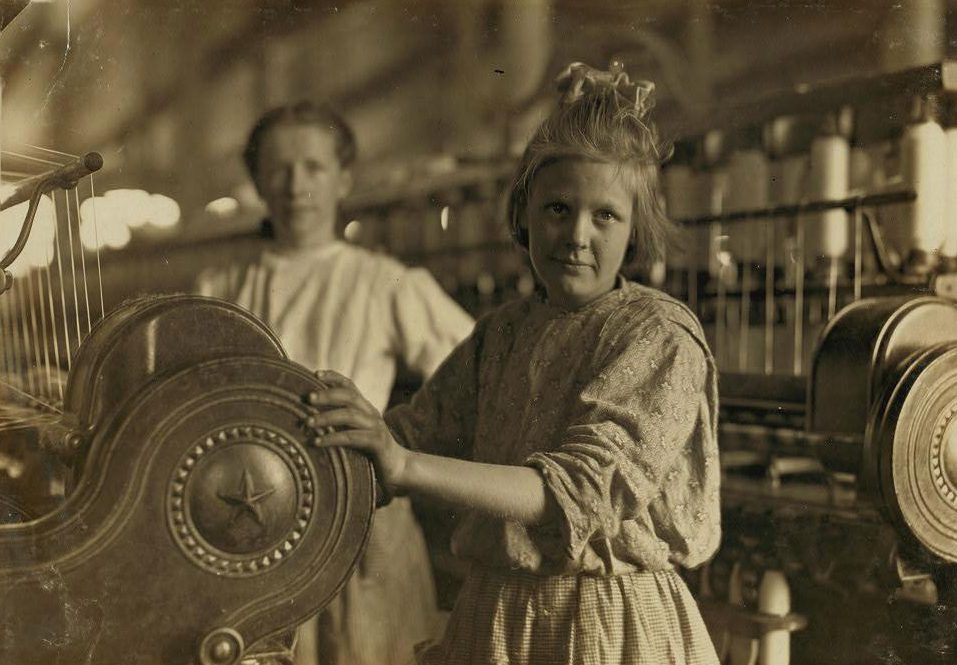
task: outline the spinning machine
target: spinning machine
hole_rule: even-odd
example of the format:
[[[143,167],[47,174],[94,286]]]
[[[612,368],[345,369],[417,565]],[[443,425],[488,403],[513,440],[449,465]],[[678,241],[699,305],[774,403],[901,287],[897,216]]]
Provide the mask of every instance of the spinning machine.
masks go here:
[[[689,129],[664,175],[668,210],[686,224],[689,242],[670,262],[666,287],[689,301],[704,323],[720,369],[723,545],[712,563],[689,576],[722,658],[733,665],[799,663],[942,663],[955,661],[957,518],[957,163],[954,120],[955,64],[948,62],[919,69],[810,88],[721,111],[702,126]]]
[[[32,146],[3,147],[3,181],[14,185],[2,198],[0,313],[0,626],[0,663],[187,663],[221,665],[266,661],[285,663],[290,654],[289,631],[320,610],[345,582],[365,546],[375,505],[372,466],[360,455],[343,450],[320,451],[307,445],[303,396],[321,386],[312,373],[288,360],[273,333],[246,312],[223,301],[182,295],[147,297],[105,312],[98,251],[85,250],[80,239],[102,233],[86,200],[93,198],[93,174],[103,163],[98,153],[76,156]]]

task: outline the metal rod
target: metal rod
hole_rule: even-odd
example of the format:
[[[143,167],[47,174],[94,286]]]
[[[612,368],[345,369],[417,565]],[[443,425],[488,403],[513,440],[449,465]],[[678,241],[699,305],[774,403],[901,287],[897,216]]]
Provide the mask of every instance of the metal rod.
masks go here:
[[[51,154],[52,155],[57,155],[74,159],[78,158],[78,155],[60,151],[46,147],[36,145],[13,142],[9,145],[21,145],[24,147]]]
[[[765,291],[764,374],[773,374],[774,366],[774,339],[775,311],[774,285],[775,269],[775,223],[772,219],[767,225],[766,242]]]
[[[13,360],[12,356],[13,350],[12,346],[13,340],[9,324],[9,308],[10,302],[9,298],[3,297],[0,300],[0,332],[4,343],[0,344],[0,375],[7,376],[13,374]]]
[[[49,253],[49,246],[46,255],[47,266],[46,270],[47,286],[47,297],[50,315],[51,329],[55,366],[57,369],[57,389],[59,398],[62,402],[64,397],[62,381],[60,381],[60,369],[61,371],[58,337],[58,333],[55,325],[56,313],[55,315],[54,296],[52,282],[51,268],[52,258]]]
[[[692,260],[687,271],[688,289],[688,305],[695,314],[700,317],[700,313],[698,310],[698,274],[693,262]]]
[[[50,424],[60,421],[60,416],[49,414],[41,414],[34,417],[22,418],[0,422],[0,432],[6,432],[27,429],[34,429],[39,426],[46,424]]]
[[[103,164],[102,156],[94,152],[90,152],[75,160],[41,175],[20,182],[16,190],[0,204],[0,210],[4,210],[18,204],[30,200],[37,189],[42,194],[57,188],[69,189],[75,187],[78,180],[102,168]]]
[[[696,225],[717,222],[735,222],[759,219],[763,217],[794,217],[797,224],[801,215],[835,209],[844,209],[850,212],[862,207],[887,205],[910,202],[916,199],[916,194],[912,189],[867,195],[862,195],[836,200],[826,200],[777,206],[767,208],[746,210],[720,214],[711,214],[677,221],[682,225]]]
[[[863,259],[863,211],[859,208],[854,209],[854,235],[855,239],[854,250],[853,283],[854,301],[861,300],[862,295],[863,267],[862,263]]]
[[[75,188],[73,191],[76,214],[76,219],[77,233],[83,281],[83,292],[86,311],[87,329],[87,333],[91,332],[92,324],[90,311],[89,292],[85,254],[80,233],[80,218],[78,193]],[[69,200],[67,203],[68,225],[70,223],[69,214]]]
[[[8,293],[3,299],[7,307],[7,322],[9,329],[11,341],[10,352],[10,366],[11,374],[17,376],[24,376],[24,371],[21,362],[21,350],[22,346],[17,326],[18,320],[18,309],[16,295],[16,290],[11,288]]]
[[[739,333],[738,342],[738,365],[740,370],[746,371],[749,363],[750,324],[752,267],[749,261],[744,261],[742,265],[742,292],[739,301],[740,307],[738,320],[739,324],[738,329]]]
[[[719,263],[716,290],[717,288],[717,299],[715,315],[715,327],[716,349],[719,362],[723,362],[726,351],[724,347],[727,321],[727,303],[725,294],[724,273],[726,269],[723,263]]]
[[[30,340],[28,317],[26,312],[27,306],[26,300],[23,293],[23,285],[19,280],[14,283],[13,291],[15,291],[19,305],[18,309],[20,315],[21,339],[23,346],[23,353],[24,369],[23,373],[24,381],[24,385],[30,393],[34,393],[38,392],[34,382],[35,378],[32,371],[31,365],[29,344]]]
[[[100,247],[98,229],[98,223],[96,213],[96,204],[93,179],[93,173],[90,177],[91,207],[93,211],[93,218],[94,238],[96,246],[95,250],[100,304],[101,308],[101,319],[105,317],[105,311],[103,291],[103,285],[100,256]]]
[[[41,357],[40,342],[40,332],[37,320],[36,311],[36,301],[32,287],[32,269],[28,271],[26,283],[23,286],[27,296],[30,320],[31,340],[33,351],[36,373],[36,392],[39,394],[41,390],[39,371],[44,367]]]
[[[839,266],[838,259],[832,257],[829,261],[828,274],[828,321],[835,316],[837,308],[837,293]]]
[[[60,409],[42,400],[37,397],[17,388],[17,387],[3,380],[0,380],[0,384],[22,396],[47,408],[56,413],[63,413]]]
[[[3,150],[3,153],[7,155],[47,165],[57,166],[57,167],[61,166],[64,162],[50,160],[30,155],[9,150]]]
[[[21,254],[27,244],[34,220],[42,195],[40,189],[36,188],[29,202],[28,208],[21,228],[14,244],[0,259],[0,270],[3,270],[11,266]]]
[[[58,271],[58,281],[60,293],[60,298],[63,321],[64,338],[65,342],[64,350],[67,363],[67,369],[71,369],[71,348],[66,303],[66,295],[64,285],[64,275],[62,261],[62,251],[60,242],[59,219],[55,225],[54,240]]]
[[[794,341],[793,374],[798,375],[803,374],[803,336],[804,314],[804,273],[805,269],[804,258],[804,227],[796,217],[796,249],[797,253],[795,274],[794,325]]]
[[[49,348],[49,341],[44,296],[42,284],[42,268],[38,268],[36,276],[36,290],[38,302],[38,308],[40,315],[40,328],[42,341],[43,357],[48,393],[48,395],[53,395],[53,385],[51,373],[51,368]],[[32,270],[28,278],[32,283],[34,276]]]
[[[77,345],[79,346],[82,336],[80,322],[80,316],[78,286],[78,278],[76,268],[75,251],[72,229],[72,223],[69,206],[69,196],[64,191],[64,203],[66,210],[66,224],[67,228],[69,245],[71,278],[73,294],[75,324],[77,336]]]

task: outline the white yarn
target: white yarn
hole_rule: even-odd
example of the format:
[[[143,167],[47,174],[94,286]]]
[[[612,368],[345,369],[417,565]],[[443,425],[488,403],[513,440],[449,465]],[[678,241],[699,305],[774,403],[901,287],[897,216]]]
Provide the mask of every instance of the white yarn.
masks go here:
[[[918,197],[909,207],[909,213],[905,221],[909,246],[904,249],[903,256],[910,249],[915,249],[928,253],[939,252],[944,240],[948,156],[947,144],[943,128],[935,121],[931,120],[907,126],[901,144],[901,168],[904,181],[916,191]]]

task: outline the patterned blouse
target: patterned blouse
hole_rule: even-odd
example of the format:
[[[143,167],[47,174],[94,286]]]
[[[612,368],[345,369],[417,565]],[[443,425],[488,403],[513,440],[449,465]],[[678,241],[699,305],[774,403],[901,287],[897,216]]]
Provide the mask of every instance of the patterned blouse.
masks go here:
[[[540,470],[561,511],[557,522],[534,527],[470,510],[460,517],[453,539],[453,553],[479,565],[544,575],[617,575],[628,572],[669,570],[675,565],[693,567],[702,563],[717,549],[720,533],[716,370],[698,321],[683,304],[656,290],[621,280],[617,288],[583,308],[567,312],[534,296],[503,306],[479,321],[472,335],[455,350],[410,403],[387,412],[386,420],[400,444],[417,450],[489,463],[532,466]]]

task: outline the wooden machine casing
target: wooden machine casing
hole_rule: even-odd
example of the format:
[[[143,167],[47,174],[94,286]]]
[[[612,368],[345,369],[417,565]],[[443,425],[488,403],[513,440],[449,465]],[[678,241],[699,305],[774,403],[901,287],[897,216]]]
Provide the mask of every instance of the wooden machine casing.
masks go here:
[[[62,439],[55,443],[77,475],[63,505],[34,521],[0,526],[0,615],[6,638],[0,641],[0,663],[238,663],[250,645],[294,627],[324,607],[350,574],[368,538],[374,504],[374,482],[370,463],[355,452],[310,448],[302,423],[306,416],[303,395],[322,386],[312,373],[286,359],[277,339],[250,314],[226,302],[191,296],[168,296],[128,302],[96,326],[77,355],[68,386]]]

